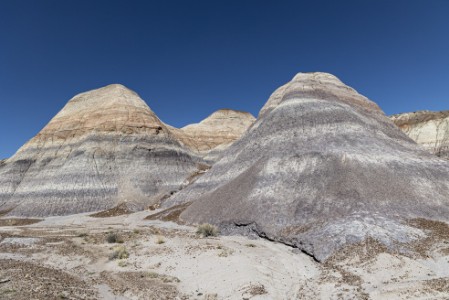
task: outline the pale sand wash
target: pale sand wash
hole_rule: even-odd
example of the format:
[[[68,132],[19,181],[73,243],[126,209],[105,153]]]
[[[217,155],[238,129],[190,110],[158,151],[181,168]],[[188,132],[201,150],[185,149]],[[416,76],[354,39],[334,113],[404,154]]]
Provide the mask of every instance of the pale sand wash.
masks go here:
[[[449,163],[425,151],[402,132],[388,119],[376,104],[344,84],[333,75],[324,73],[298,73],[292,81],[275,91],[261,111],[258,119],[242,137],[223,153],[221,159],[203,176],[165,202],[164,207],[192,203],[180,216],[181,220],[192,224],[205,222],[215,224],[228,234],[256,235],[297,247],[322,262],[346,245],[361,242],[369,237],[381,242],[391,251],[409,251],[407,244],[424,238],[424,232],[407,224],[408,220],[419,217],[440,220],[449,220]]]
[[[0,299],[234,299],[445,299],[449,298],[449,239],[436,240],[427,246],[429,251],[415,257],[384,253],[382,247],[374,242],[348,248],[324,264],[316,262],[309,256],[285,245],[261,239],[249,239],[237,236],[221,236],[209,238],[199,238],[195,233],[196,227],[182,226],[171,222],[149,221],[143,219],[151,212],[140,212],[111,218],[92,218],[85,214],[60,217],[50,217],[39,223],[22,227],[0,227]],[[129,258],[114,260],[109,258],[117,246],[124,246],[129,254]],[[117,233],[123,244],[110,244],[105,241],[110,232]]]
[[[430,152],[442,158],[449,159],[449,111],[434,112],[430,111],[417,111],[419,112],[397,114],[390,117],[400,129],[416,142]]]

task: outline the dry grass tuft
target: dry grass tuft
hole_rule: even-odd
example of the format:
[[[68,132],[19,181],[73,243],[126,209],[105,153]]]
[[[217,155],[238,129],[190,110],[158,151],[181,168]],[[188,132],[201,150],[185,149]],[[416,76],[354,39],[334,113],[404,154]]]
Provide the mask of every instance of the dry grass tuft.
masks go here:
[[[124,246],[118,246],[120,247],[116,247],[110,257],[110,260],[121,259],[127,259],[129,256],[129,254],[127,250]]]
[[[218,228],[216,226],[209,224],[205,223],[198,226],[196,234],[201,236],[203,237],[218,236],[219,232]]]

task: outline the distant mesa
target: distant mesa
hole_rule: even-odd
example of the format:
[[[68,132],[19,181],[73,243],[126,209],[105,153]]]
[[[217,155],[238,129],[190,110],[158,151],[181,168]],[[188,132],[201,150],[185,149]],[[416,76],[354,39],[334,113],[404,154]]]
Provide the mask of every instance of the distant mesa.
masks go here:
[[[176,131],[180,140],[191,149],[202,156],[209,161],[213,161],[217,160],[221,152],[241,137],[251,125],[255,122],[255,118],[250,113],[228,109],[222,109],[215,112],[199,123],[188,125]]]
[[[416,142],[432,153],[438,156],[449,160],[449,111],[434,112],[430,111],[418,111],[418,112],[398,114],[390,117],[400,129]]]
[[[409,219],[424,218],[449,221],[449,164],[424,150],[410,139],[390,121],[376,104],[344,84],[334,75],[323,73],[299,73],[291,81],[274,92],[259,114],[259,118],[240,139],[223,152],[220,158],[205,175],[166,201],[164,207],[188,206],[179,216],[181,221],[189,223],[209,223],[218,225],[223,233],[238,233],[258,236],[297,247],[320,261],[326,260],[344,246],[372,238],[384,244],[390,249],[399,250],[424,235],[423,231],[409,225]]]

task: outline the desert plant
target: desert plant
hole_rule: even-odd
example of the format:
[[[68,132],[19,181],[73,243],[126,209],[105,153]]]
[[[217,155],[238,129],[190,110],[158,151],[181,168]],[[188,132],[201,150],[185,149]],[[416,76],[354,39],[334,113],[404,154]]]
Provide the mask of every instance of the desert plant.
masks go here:
[[[121,267],[125,267],[129,264],[125,261],[127,260],[121,260],[118,262],[118,266]]]
[[[157,244],[161,244],[165,243],[165,241],[163,237],[161,236],[157,236],[156,242]]]
[[[218,228],[213,225],[205,223],[198,226],[196,233],[199,235],[203,236],[201,237],[217,236],[219,233]]]
[[[116,233],[109,233],[106,238],[106,241],[109,243],[116,243],[118,238]]]
[[[165,283],[171,283],[175,282],[179,283],[180,281],[180,279],[179,278],[166,275],[159,274],[155,272],[149,272],[147,275],[148,278],[154,279],[158,279]]]
[[[124,246],[120,246],[116,247],[110,257],[110,260],[121,259],[126,259],[129,257],[129,253],[128,252]]]
[[[7,289],[9,288],[0,290],[0,295],[4,295],[14,293],[16,293],[16,290],[12,289]]]
[[[107,235],[106,240],[109,243],[124,243],[123,239],[119,237],[120,236],[116,233],[113,233],[111,232]]]
[[[235,252],[231,249],[227,248],[223,249],[218,255],[220,257],[227,257],[233,254]]]
[[[180,281],[180,279],[176,277],[168,276],[164,276],[161,278],[162,282],[167,283],[172,283],[174,282],[179,283]]]
[[[160,275],[158,273],[154,272],[149,272],[147,275],[148,277],[154,279],[159,278]]]
[[[248,291],[252,296],[262,295],[267,294],[267,292],[264,285],[260,284],[251,285],[253,284],[251,284]]]

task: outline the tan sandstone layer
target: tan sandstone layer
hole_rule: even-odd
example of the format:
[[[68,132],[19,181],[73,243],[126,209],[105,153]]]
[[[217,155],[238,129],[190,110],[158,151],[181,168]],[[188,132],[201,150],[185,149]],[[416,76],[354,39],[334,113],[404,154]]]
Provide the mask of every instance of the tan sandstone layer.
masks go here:
[[[418,111],[418,112],[398,114],[390,117],[397,126],[412,139],[419,144],[432,153],[442,158],[449,159],[449,111],[434,112],[430,111]]]
[[[250,113],[228,109],[222,109],[215,112],[199,123],[188,125],[180,129],[172,128],[171,129],[181,142],[197,153],[209,160],[215,161],[221,152],[241,137],[255,121],[255,119]]]

